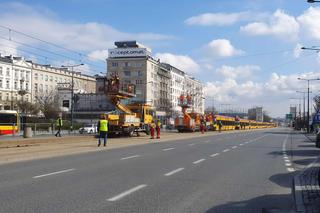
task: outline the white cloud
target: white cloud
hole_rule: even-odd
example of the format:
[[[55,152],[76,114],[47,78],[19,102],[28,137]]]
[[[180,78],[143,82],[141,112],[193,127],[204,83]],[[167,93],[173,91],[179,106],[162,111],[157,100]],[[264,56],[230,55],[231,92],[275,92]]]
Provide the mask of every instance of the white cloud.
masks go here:
[[[242,20],[245,20],[249,18],[249,13],[247,12],[240,12],[236,13],[206,13],[191,17],[184,21],[188,25],[193,25],[208,26],[215,25],[220,26],[231,25]]]
[[[269,35],[281,38],[285,40],[288,40],[293,41],[298,39],[299,28],[299,24],[294,17],[287,14],[284,11],[280,10],[276,10],[270,18],[268,23],[264,22],[253,22],[241,27],[241,31],[249,35],[260,36],[269,36]]]
[[[208,56],[217,57],[229,57],[243,54],[245,52],[243,51],[234,47],[233,46],[229,40],[225,39],[215,39],[217,40],[213,40],[206,45],[205,44],[204,50],[206,55],[207,54]]]
[[[242,79],[247,78],[247,79],[254,75],[252,74],[260,70],[260,67],[255,65],[247,65],[234,67],[225,65],[224,65],[217,69],[217,73],[221,74],[222,75],[226,78],[233,79],[241,78]]]
[[[89,59],[93,61],[98,61],[96,60],[105,61],[107,59],[108,55],[108,50],[97,50],[90,52],[88,55]]]
[[[295,58],[299,58],[302,52],[302,49],[300,48],[304,47],[299,43],[297,43],[294,49],[293,54]]]
[[[135,33],[123,32],[107,24],[94,22],[80,23],[61,19],[54,13],[44,8],[33,7],[20,3],[2,3],[0,6],[0,25],[11,27],[14,29],[25,33],[76,51],[80,51],[86,53],[92,53],[89,55],[99,58],[105,55],[103,50],[113,47],[114,41],[121,40],[138,40],[143,43],[158,42],[172,40],[174,37],[170,35],[160,34],[149,32]],[[14,40],[30,44],[34,46],[45,46],[46,49],[51,49],[56,52],[63,52],[61,50],[35,40],[25,37],[13,32],[10,37]],[[0,36],[8,38],[8,31],[1,28],[0,31]],[[22,48],[17,44],[16,49]],[[55,58],[55,60],[62,60],[64,59],[59,59]]]
[[[170,64],[178,68],[183,71],[187,72],[189,74],[193,74],[198,72],[200,68],[200,66],[190,57],[186,55],[177,55],[169,53],[157,53],[155,56],[155,58],[159,58],[161,62],[169,63]]]
[[[235,79],[227,78],[222,81],[218,81],[208,82],[205,84],[204,91],[206,97],[213,97],[217,103],[227,103],[236,104],[247,108],[256,105],[262,105],[275,116],[283,115],[287,112],[290,105],[289,97],[299,97],[301,96],[295,92],[298,90],[305,90],[307,82],[298,80],[297,77],[308,78],[316,78],[320,77],[319,72],[308,72],[306,73],[298,73],[287,75],[283,75],[276,73],[272,73],[266,81],[258,82],[248,81],[241,83]],[[312,91],[318,91],[320,88],[319,84],[315,82],[309,85]]]
[[[319,22],[320,18],[320,7],[310,7],[308,10],[304,11],[305,12],[301,15],[297,17],[298,22],[300,23],[303,34],[309,38],[320,40],[320,26]]]

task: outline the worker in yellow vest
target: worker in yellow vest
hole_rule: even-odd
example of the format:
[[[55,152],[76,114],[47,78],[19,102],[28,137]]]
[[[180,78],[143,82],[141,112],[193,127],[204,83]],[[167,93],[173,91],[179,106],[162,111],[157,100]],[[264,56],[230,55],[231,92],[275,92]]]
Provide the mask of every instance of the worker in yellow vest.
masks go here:
[[[58,130],[55,135],[57,138],[58,136],[61,137],[61,129],[63,125],[63,121],[61,117],[61,115],[59,115],[56,121],[56,126]]]
[[[157,139],[160,139],[160,133],[161,123],[159,119],[158,118],[156,125]]]
[[[107,141],[108,125],[108,121],[106,117],[107,116],[103,114],[102,116],[101,114],[101,119],[99,121],[97,126],[97,130],[99,133],[98,148],[101,144],[101,138],[105,139],[104,140],[104,146],[106,146]]]

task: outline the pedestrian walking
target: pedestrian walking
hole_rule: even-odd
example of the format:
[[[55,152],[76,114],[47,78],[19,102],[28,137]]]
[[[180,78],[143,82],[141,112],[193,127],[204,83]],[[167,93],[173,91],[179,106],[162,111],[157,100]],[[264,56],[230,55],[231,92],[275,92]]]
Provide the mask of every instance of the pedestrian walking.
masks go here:
[[[222,128],[222,121],[218,121],[219,132],[221,132]]]
[[[58,136],[61,137],[61,129],[63,125],[63,121],[61,117],[61,115],[59,115],[56,121],[56,126],[58,130],[55,135],[57,138]]]
[[[104,146],[106,146],[107,142],[108,126],[108,121],[106,115],[102,114],[104,115],[101,115],[101,119],[99,121],[97,126],[97,130],[99,133],[98,148],[101,144],[101,138],[103,138],[104,142]]]
[[[200,130],[203,135],[205,130],[204,124],[203,120],[200,124]]]
[[[156,125],[154,122],[154,121],[153,119],[150,125],[150,130],[151,138],[149,139],[154,139],[155,135],[155,131]]]
[[[160,139],[160,131],[161,125],[160,120],[158,120],[156,125],[157,139]]]

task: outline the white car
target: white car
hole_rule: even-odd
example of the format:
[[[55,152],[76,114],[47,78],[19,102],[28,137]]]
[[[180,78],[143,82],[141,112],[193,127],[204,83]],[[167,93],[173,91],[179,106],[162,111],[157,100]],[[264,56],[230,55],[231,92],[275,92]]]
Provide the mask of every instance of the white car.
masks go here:
[[[79,133],[82,134],[88,133],[91,134],[97,133],[97,128],[96,124],[85,124],[83,128],[82,126],[79,130]]]

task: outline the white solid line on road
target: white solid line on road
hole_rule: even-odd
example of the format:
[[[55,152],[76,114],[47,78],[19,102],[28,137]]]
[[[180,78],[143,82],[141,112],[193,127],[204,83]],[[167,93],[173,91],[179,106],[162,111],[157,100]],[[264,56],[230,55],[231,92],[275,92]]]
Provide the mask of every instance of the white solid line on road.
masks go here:
[[[215,153],[215,154],[210,155],[210,157],[214,157],[219,155],[219,153]]]
[[[193,164],[197,164],[203,161],[205,161],[205,159],[199,159],[201,160],[194,161]]]
[[[107,199],[107,201],[116,201],[128,195],[141,189],[147,186],[148,185],[143,184],[141,185],[139,185],[122,193],[118,195],[111,198]]]
[[[176,148],[165,148],[167,149],[163,149],[163,151],[167,151],[175,149]]]
[[[237,147],[238,146],[233,146],[232,149],[236,149]]]
[[[192,143],[187,145],[191,146],[194,146],[196,144]]]
[[[165,174],[163,175],[167,176],[170,176],[183,170],[185,169],[183,168],[180,168],[176,169],[172,171]]]
[[[36,179],[37,178],[45,177],[48,176],[58,174],[69,172],[75,170],[74,168],[70,168],[72,169],[63,170],[55,172],[44,174],[32,177]]]
[[[226,149],[221,152],[226,152],[230,151],[230,149]]]
[[[295,168],[289,168],[291,167],[287,168],[287,171],[292,172],[296,171],[293,169]]]
[[[134,156],[130,156],[121,158],[121,160],[124,160],[134,158],[140,157],[140,155],[132,155]]]

